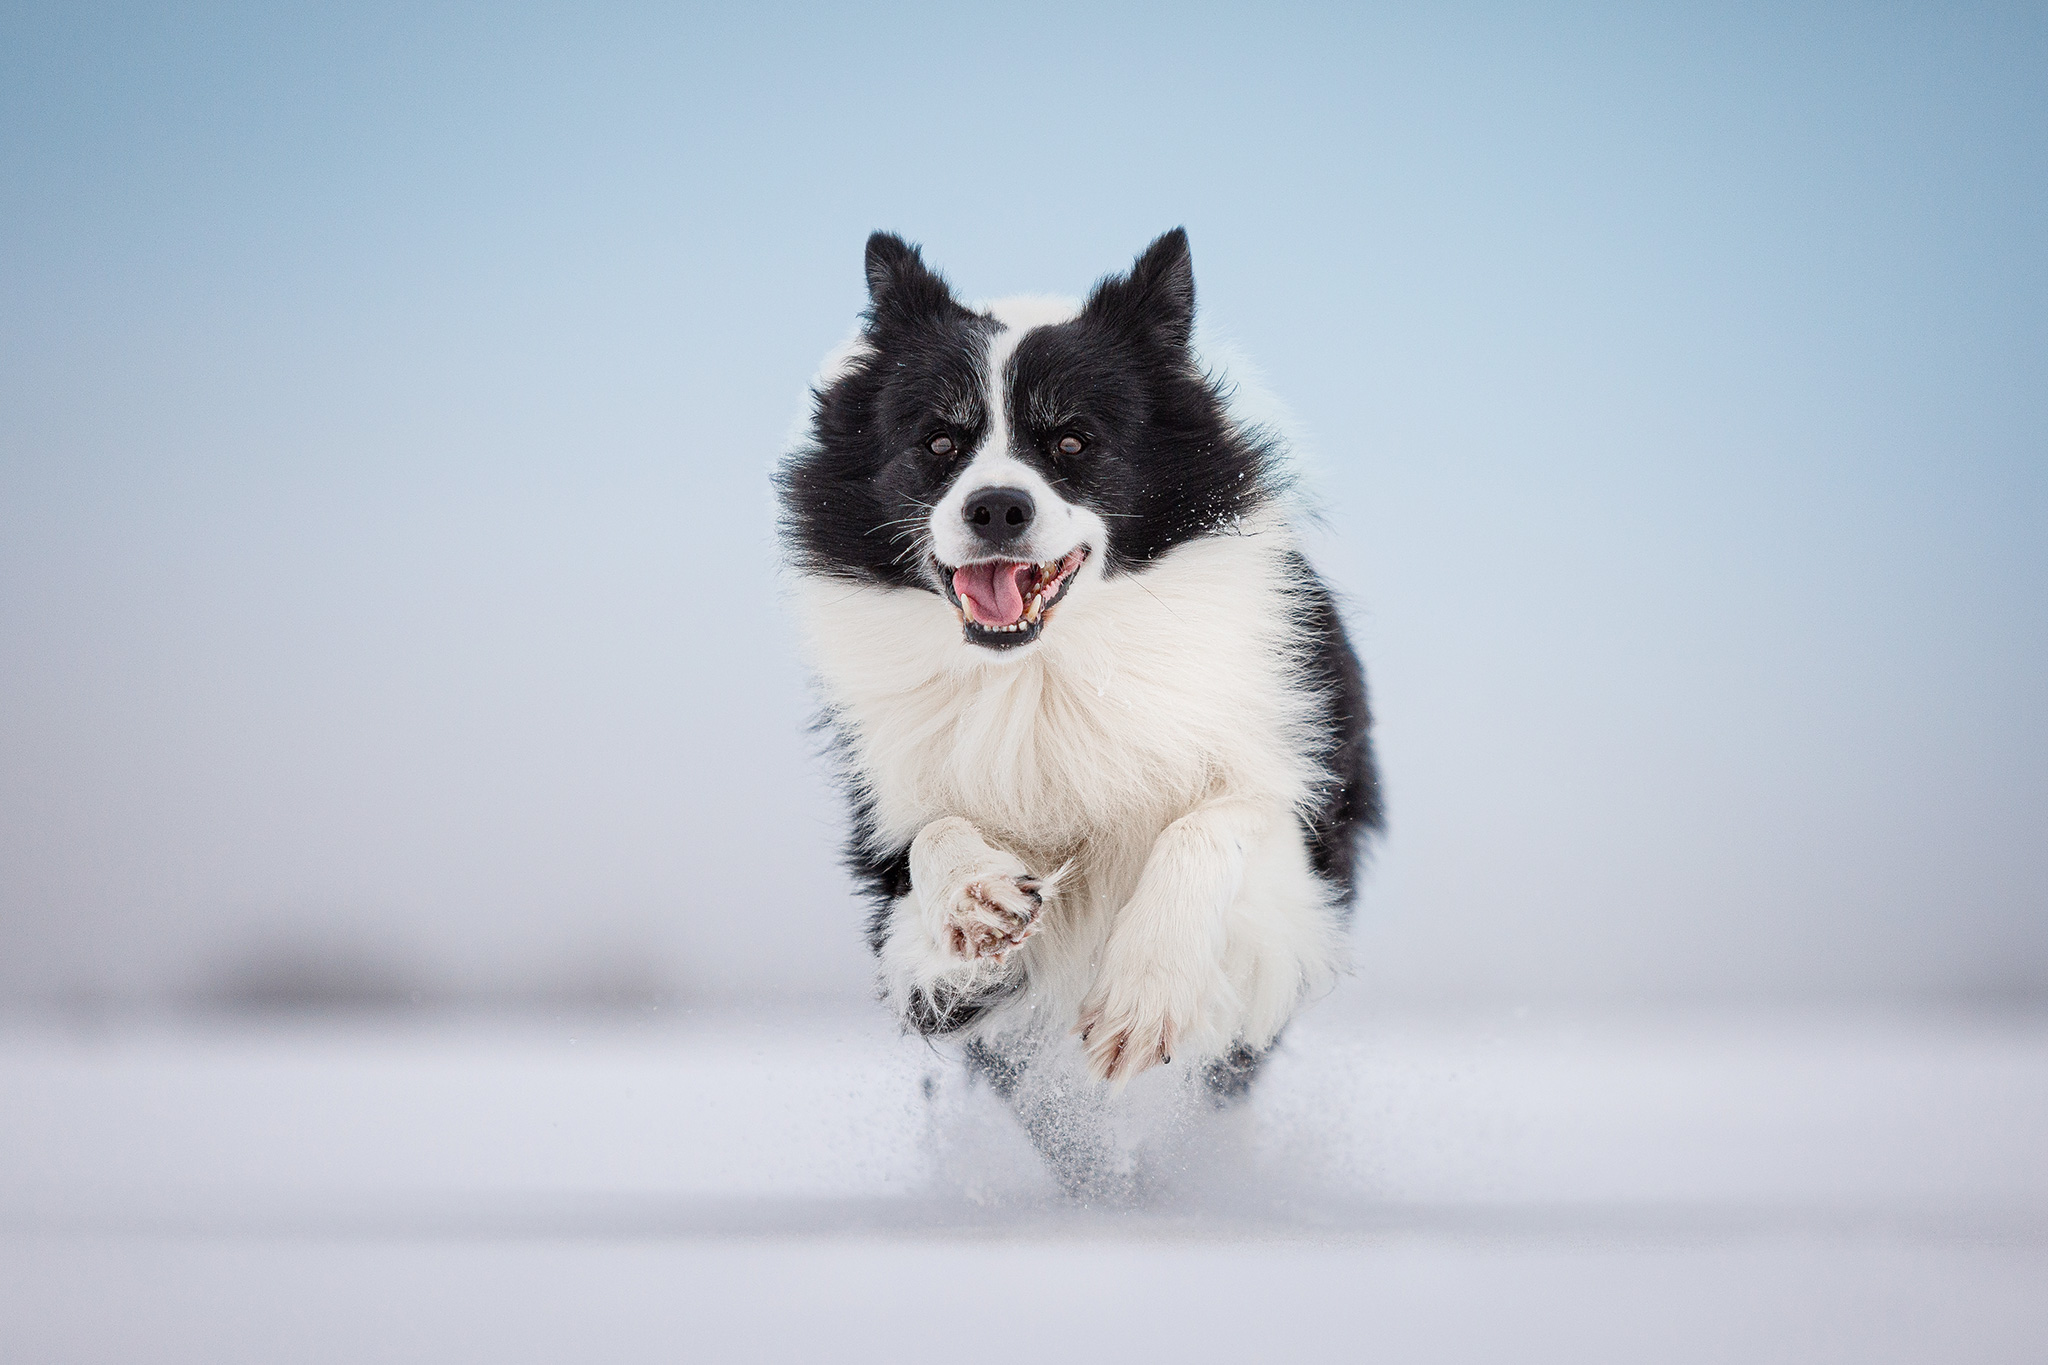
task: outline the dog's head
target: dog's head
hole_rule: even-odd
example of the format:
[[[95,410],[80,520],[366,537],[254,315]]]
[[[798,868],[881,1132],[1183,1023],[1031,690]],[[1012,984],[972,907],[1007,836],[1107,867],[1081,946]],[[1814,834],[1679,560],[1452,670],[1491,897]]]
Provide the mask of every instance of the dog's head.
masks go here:
[[[967,647],[1009,657],[1038,640],[1064,602],[1081,600],[1101,578],[1137,572],[1190,539],[1228,530],[1274,491],[1272,463],[1263,444],[1229,419],[1220,393],[1191,350],[1194,292],[1187,236],[1178,228],[1155,241],[1124,275],[1103,279],[1081,306],[1022,299],[977,311],[962,305],[914,247],[894,235],[875,233],[865,249],[869,304],[861,337],[820,380],[810,438],[786,460],[779,477],[784,531],[797,565],[806,571],[933,594],[957,615]]]

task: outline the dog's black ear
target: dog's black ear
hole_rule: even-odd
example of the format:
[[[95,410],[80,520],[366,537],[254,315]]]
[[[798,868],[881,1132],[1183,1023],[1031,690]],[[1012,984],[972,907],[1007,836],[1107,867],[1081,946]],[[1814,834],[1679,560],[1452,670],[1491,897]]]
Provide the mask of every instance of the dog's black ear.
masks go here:
[[[959,309],[944,279],[925,266],[918,247],[889,232],[874,232],[867,241],[865,252],[865,268],[869,298],[868,318],[870,330],[881,330],[891,326]]]
[[[1112,276],[1098,283],[1084,310],[1128,331],[1155,337],[1179,348],[1188,346],[1192,333],[1195,300],[1190,249],[1185,228],[1176,228],[1160,236],[1140,255],[1126,276]]]

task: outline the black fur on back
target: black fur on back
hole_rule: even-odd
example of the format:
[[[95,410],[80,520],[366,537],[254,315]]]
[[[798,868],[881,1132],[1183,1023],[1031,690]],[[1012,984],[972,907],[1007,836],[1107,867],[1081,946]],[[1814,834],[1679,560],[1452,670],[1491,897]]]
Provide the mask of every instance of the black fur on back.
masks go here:
[[[1317,755],[1329,778],[1318,807],[1301,818],[1314,870],[1341,890],[1341,905],[1348,909],[1356,898],[1358,863],[1365,838],[1383,827],[1381,791],[1370,736],[1371,718],[1363,668],[1349,640],[1332,593],[1305,560],[1297,556],[1298,667],[1322,700],[1323,723],[1316,729],[1327,738],[1327,747]]]

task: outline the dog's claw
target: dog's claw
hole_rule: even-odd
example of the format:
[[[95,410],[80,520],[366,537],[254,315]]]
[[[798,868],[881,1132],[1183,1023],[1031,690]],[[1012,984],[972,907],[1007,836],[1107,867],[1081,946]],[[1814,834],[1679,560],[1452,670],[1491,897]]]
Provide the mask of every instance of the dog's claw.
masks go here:
[[[1036,888],[1044,884],[1037,879],[990,872],[967,882],[954,893],[944,940],[956,957],[1002,964],[1010,951],[1022,945],[1043,927],[1044,896]]]
[[[1100,1010],[1092,1011],[1077,1030],[1088,1053],[1088,1070],[1095,1079],[1120,1087],[1153,1065],[1171,1065],[1178,1030],[1170,1018],[1148,1027],[1133,1020],[1117,1020],[1113,1032],[1097,1045],[1091,1042],[1092,1036],[1105,1023]]]

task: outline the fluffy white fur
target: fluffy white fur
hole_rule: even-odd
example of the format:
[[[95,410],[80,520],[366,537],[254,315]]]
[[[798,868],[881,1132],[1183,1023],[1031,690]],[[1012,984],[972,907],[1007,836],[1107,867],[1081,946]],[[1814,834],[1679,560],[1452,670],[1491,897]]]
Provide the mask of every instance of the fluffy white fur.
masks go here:
[[[938,595],[799,574],[794,591],[828,707],[849,737],[851,767],[875,804],[878,847],[911,846],[912,892],[893,907],[881,958],[882,986],[895,1004],[936,981],[971,987],[1007,966],[1023,970],[1024,986],[974,1025],[976,1033],[1086,1030],[1093,1074],[1121,1081],[1159,1060],[1203,1062],[1240,1040],[1256,1048],[1270,1041],[1307,993],[1325,986],[1342,963],[1329,889],[1311,870],[1296,817],[1322,779],[1307,755],[1310,694],[1293,674],[1287,646],[1291,531],[1278,512],[1180,547],[1140,573],[1104,579],[1096,553],[1034,643],[1000,653],[964,644],[954,610]],[[1020,901],[1018,883],[1053,877],[1039,907]]]

